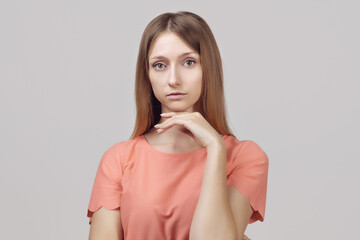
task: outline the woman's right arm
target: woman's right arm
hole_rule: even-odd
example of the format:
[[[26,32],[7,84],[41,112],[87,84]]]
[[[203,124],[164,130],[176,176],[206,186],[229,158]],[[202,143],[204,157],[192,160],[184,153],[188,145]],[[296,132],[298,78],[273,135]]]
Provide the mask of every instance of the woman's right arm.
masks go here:
[[[120,209],[112,210],[107,209],[102,207],[93,214],[91,223],[90,227],[89,240],[123,240],[123,233],[121,221],[120,216]]]

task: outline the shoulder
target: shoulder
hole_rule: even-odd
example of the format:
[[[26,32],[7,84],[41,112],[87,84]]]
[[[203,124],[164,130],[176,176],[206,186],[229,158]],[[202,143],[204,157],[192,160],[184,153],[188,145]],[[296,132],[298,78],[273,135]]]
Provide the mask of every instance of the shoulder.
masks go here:
[[[126,153],[126,151],[130,151],[135,148],[138,147],[140,147],[139,144],[141,136],[140,136],[127,140],[119,141],[114,143],[107,148],[104,154],[113,154]]]
[[[260,145],[254,141],[252,140],[245,140],[243,145],[242,149],[239,150],[239,153],[243,153],[258,156],[263,156],[263,157],[267,156],[267,155]]]
[[[268,156],[261,146],[256,142],[252,140],[239,140],[235,137],[228,135],[230,136],[226,136],[224,140],[226,144],[227,149],[227,153],[232,155],[235,161],[236,158],[238,160],[236,161],[246,162],[250,161],[254,162],[255,161],[259,163],[260,162],[265,163],[263,164],[268,164],[269,158],[268,160]]]
[[[103,154],[101,162],[103,163],[112,164],[119,163],[123,164],[124,163],[124,159],[127,159],[127,156],[131,155],[136,149],[137,148],[141,147],[139,143],[140,139],[140,137],[136,137],[128,140],[119,141],[114,143],[107,148]]]

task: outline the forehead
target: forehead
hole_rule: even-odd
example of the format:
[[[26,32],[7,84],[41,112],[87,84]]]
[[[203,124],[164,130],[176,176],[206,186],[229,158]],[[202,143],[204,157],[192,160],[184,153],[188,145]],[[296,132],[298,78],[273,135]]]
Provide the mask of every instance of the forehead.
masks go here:
[[[179,37],[176,34],[172,32],[167,31],[162,33],[155,39],[155,40],[152,44],[152,45],[149,52],[149,58],[150,58],[161,55],[161,56],[174,57],[178,56],[186,52],[196,52]]]

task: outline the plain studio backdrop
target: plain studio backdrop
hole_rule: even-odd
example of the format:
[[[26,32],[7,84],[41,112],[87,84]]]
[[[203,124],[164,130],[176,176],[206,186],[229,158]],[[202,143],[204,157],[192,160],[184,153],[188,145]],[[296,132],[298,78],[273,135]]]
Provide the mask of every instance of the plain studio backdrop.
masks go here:
[[[87,209],[98,164],[104,152],[116,142],[128,140],[133,129],[135,118],[134,86],[136,58],[142,32],[151,19],[164,12],[191,11],[203,17],[212,29],[218,44],[223,61],[227,109],[230,125],[239,140],[254,140],[268,155],[270,160],[265,221],[248,225],[246,234],[254,240],[280,239],[284,240],[311,239],[354,239],[358,237],[359,212],[359,148],[359,102],[360,30],[359,2],[339,0],[271,1],[99,1],[21,0],[17,1],[0,1],[0,107],[1,111],[0,138],[0,172],[1,202],[0,239],[87,239],[89,230]]]

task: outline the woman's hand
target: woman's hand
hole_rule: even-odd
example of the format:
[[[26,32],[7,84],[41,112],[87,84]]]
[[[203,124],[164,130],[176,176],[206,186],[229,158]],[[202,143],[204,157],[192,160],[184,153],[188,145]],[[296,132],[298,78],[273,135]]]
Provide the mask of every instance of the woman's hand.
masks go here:
[[[171,112],[167,113],[162,113],[160,117],[169,118],[163,122],[154,126],[159,134],[165,131],[175,125],[182,125],[185,129],[184,133],[185,133],[194,138],[194,139],[200,146],[208,148],[217,144],[224,146],[224,142],[220,135],[206,120],[199,112]]]

